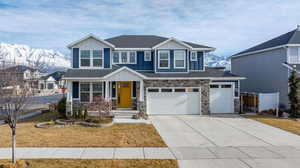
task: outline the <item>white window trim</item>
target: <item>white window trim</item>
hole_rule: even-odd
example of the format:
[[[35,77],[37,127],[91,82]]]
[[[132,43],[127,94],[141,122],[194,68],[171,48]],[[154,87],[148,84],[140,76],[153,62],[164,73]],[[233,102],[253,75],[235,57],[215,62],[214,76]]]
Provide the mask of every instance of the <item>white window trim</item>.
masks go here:
[[[113,51],[112,58],[112,63],[115,64],[137,64],[137,52],[135,51]],[[122,52],[127,52],[127,62],[125,63],[122,62],[121,55]],[[130,54],[131,52],[135,52],[135,62],[131,63],[130,60]],[[118,53],[119,59],[119,61],[118,62],[114,62],[114,61],[113,57],[114,53]]]
[[[151,55],[151,51],[144,51],[144,61],[151,61],[152,60]],[[149,53],[150,55],[149,59],[145,59],[148,57],[146,57],[146,53]]]
[[[300,47],[296,48],[298,49],[298,60],[300,60]]]
[[[174,50],[174,68],[177,69],[185,69],[186,67],[186,52],[183,50],[176,50],[178,51]],[[176,60],[180,60],[178,59],[176,59],[175,54],[177,52],[183,52],[184,53],[184,57],[183,62],[184,60],[184,66],[182,67],[177,67],[176,64]]]
[[[98,69],[96,68],[103,69],[104,67],[104,49],[80,49],[79,52],[79,68],[83,69],[87,68],[85,69],[91,69],[89,68],[95,69],[93,68]],[[90,54],[90,66],[81,66],[81,51],[83,50],[89,50]],[[102,53],[102,66],[93,66],[93,58],[94,60],[93,55],[93,51],[96,50],[100,50]]]
[[[193,61],[198,61],[197,51],[191,51],[190,60]],[[195,59],[193,59],[192,54],[195,53]]]
[[[105,85],[103,81],[96,81],[94,82],[79,82],[79,101],[82,103],[92,103],[93,101],[93,83],[102,83],[102,95],[104,98],[104,85]],[[89,84],[90,89],[89,94],[90,97],[89,98],[90,101],[88,102],[82,102],[81,99],[81,85],[82,83],[86,83]]]
[[[170,51],[168,50],[159,50],[158,53],[158,68],[161,69],[169,69],[170,67]],[[167,52],[168,54],[168,66],[166,67],[161,67],[160,64],[161,59],[160,58],[160,53],[162,52]]]

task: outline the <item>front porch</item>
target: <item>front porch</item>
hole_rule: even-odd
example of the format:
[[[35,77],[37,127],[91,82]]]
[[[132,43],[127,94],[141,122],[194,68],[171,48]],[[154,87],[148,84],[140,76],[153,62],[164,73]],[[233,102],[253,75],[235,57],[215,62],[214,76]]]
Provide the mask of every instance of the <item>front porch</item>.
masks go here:
[[[79,108],[83,105],[88,106],[93,103],[95,103],[95,97],[101,96],[112,103],[112,108],[114,113],[130,111],[133,112],[137,112],[141,110],[140,106],[144,103],[144,82],[141,76],[140,76],[135,72],[131,72],[126,68],[122,68],[118,70],[109,74],[101,79],[81,79],[67,80],[67,90],[68,88],[67,97],[67,115],[72,115],[73,111]],[[97,109],[89,109],[88,107],[88,112],[97,111]]]

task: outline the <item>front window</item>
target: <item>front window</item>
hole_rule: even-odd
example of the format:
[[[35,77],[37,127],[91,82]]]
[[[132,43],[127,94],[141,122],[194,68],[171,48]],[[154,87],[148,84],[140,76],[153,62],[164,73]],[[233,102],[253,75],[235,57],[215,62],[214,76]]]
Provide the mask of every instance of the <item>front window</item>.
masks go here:
[[[88,83],[81,83],[80,86],[80,101],[83,102],[90,102],[90,84]]]
[[[93,50],[93,66],[96,67],[103,67],[103,59],[102,50]]]
[[[197,61],[197,52],[193,51],[192,53],[191,51],[191,59],[190,57],[191,61]]]
[[[175,68],[185,68],[185,51],[175,51],[174,54],[174,64]]]
[[[128,61],[127,56],[127,52],[121,52],[121,63],[125,64],[124,63],[126,64]]]
[[[163,68],[161,69],[165,68],[165,69],[169,68],[169,57],[170,59],[169,55],[169,51],[159,51],[159,59],[158,57],[159,61],[159,68]]]
[[[113,52],[113,63],[117,63],[115,64],[119,63],[119,52]]]
[[[102,92],[103,94],[103,87],[102,83],[94,83],[92,84],[93,94],[93,100],[95,100],[95,97],[103,96]]]
[[[89,67],[90,65],[90,50],[81,50],[80,55],[80,62],[82,67]]]
[[[151,51],[145,51],[144,54],[144,61],[151,61]]]
[[[136,52],[134,51],[130,52],[129,53],[129,62],[132,63],[136,63]]]

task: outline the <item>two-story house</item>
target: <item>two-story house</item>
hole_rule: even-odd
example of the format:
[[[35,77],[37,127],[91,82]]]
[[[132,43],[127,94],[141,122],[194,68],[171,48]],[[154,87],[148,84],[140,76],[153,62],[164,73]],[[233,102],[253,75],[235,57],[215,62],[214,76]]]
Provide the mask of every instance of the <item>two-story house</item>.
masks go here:
[[[72,109],[76,108],[81,103],[88,103],[92,102],[95,96],[102,96],[113,102],[113,107],[117,109],[140,109],[141,105],[146,109],[147,114],[199,114],[224,113],[234,113],[235,106],[238,111],[239,103],[239,80],[244,79],[223,70],[209,68],[205,69],[204,62],[205,54],[214,50],[214,48],[189,42],[182,41],[174,38],[168,38],[150,35],[123,35],[106,39],[101,39],[93,35],[89,35],[67,46],[71,50],[72,62],[72,68],[67,71],[63,78],[67,81],[67,101],[72,103]]]
[[[300,73],[300,25],[298,28],[287,33],[265,42],[248,49],[232,56],[231,58],[232,72],[238,75],[246,77],[246,80],[241,81],[241,91],[244,92],[262,92],[260,93],[278,92],[280,93],[280,105],[285,108],[288,108],[289,103],[288,96],[289,90],[288,81],[291,71],[295,70]]]

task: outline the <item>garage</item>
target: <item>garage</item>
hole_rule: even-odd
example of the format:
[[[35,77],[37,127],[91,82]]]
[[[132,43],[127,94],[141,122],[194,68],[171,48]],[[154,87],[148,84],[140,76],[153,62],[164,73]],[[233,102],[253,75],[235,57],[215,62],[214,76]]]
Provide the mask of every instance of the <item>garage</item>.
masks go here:
[[[234,113],[234,91],[233,84],[229,83],[223,83],[221,84],[210,84],[210,113],[213,114],[219,114]]]
[[[148,88],[147,91],[147,110],[148,114],[153,115],[184,115],[189,114],[191,115],[196,114],[200,114],[200,88]]]

